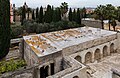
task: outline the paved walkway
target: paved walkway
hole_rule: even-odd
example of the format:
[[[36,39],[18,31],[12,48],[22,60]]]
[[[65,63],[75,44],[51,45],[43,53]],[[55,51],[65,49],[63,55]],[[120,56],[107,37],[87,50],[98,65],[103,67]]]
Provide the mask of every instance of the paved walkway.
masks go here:
[[[107,57],[103,59],[102,60],[102,61],[98,63],[94,63],[87,65],[91,68],[87,71],[90,73],[90,76],[91,74],[90,78],[112,78],[112,73],[111,69],[118,69],[116,70],[120,71],[120,54],[115,53],[117,54],[112,54],[112,55]]]

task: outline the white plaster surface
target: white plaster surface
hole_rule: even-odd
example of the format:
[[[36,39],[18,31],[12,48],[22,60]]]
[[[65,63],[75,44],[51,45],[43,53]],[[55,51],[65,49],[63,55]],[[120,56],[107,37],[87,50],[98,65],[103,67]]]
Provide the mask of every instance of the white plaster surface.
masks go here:
[[[97,63],[92,63],[87,66],[90,66],[90,69],[88,69],[88,72],[92,74],[91,75],[90,78],[112,78],[112,73],[111,69],[117,69],[119,72],[120,68],[120,54],[116,53],[117,54],[113,54],[110,56],[103,58],[101,62]]]
[[[101,38],[112,35],[116,34],[116,32],[109,31],[100,29],[99,28],[85,27],[80,27],[82,28],[77,28],[65,30],[54,32],[39,34],[36,35],[26,36],[23,37],[25,41],[28,40],[28,42],[33,42],[34,44],[34,45],[30,43],[28,43],[28,45],[35,48],[36,50],[34,51],[38,56],[39,57],[51,54],[59,51],[67,47],[73,46],[74,45],[78,45],[78,44],[93,40],[100,38]],[[43,49],[38,46],[42,44],[38,44],[42,42],[46,42],[45,45],[47,46],[44,46],[44,43],[42,46],[47,48],[45,49]],[[32,40],[32,37],[34,36],[38,36],[38,39],[34,40]],[[41,51],[45,50],[44,51],[44,52]],[[48,46],[49,44],[49,48]],[[36,51],[37,49],[37,53]]]

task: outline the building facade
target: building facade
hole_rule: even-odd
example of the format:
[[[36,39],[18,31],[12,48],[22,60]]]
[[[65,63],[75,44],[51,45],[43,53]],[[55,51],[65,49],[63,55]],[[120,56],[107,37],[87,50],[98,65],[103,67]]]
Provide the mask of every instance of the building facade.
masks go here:
[[[12,0],[10,0],[10,22],[13,23],[13,11],[12,4]]]
[[[36,64],[40,65],[39,66],[39,70],[37,72],[40,74],[36,77],[41,78],[90,78],[87,71],[89,68],[87,65],[91,63],[95,63],[100,62],[101,58],[103,58],[111,55],[111,53],[117,52],[118,49],[119,51],[119,46],[118,46],[120,42],[120,34],[116,32],[104,30],[98,28],[86,27],[81,27],[83,28],[78,28],[65,30],[47,33],[40,34],[28,36],[24,36],[24,58],[29,66],[33,66]]]

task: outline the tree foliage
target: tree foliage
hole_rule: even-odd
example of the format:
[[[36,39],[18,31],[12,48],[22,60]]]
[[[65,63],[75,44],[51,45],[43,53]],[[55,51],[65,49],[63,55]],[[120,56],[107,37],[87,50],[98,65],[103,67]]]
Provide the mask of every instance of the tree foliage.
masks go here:
[[[45,22],[48,23],[52,22],[52,10],[50,5],[47,5],[47,11],[45,12],[44,19]]]
[[[82,12],[82,18],[86,18],[86,9],[87,8],[83,7]]]
[[[117,19],[120,23],[120,5],[118,8],[117,6],[116,14],[117,12],[116,17],[117,15]]]
[[[100,21],[101,19],[102,29],[104,29],[104,24],[103,20],[105,19],[106,15],[106,7],[103,5],[98,6],[95,10],[95,14],[99,17],[98,18]]]
[[[43,7],[41,5],[39,13],[39,23],[43,23]]]
[[[38,24],[39,16],[39,8],[37,6],[36,11],[36,21]]]
[[[23,22],[26,18],[26,11],[25,6],[23,6],[22,11],[22,16],[21,25],[23,25]]]
[[[68,3],[64,2],[60,4],[62,5],[60,6],[61,10],[61,15],[63,19],[63,20],[67,20],[66,14],[68,10]]]
[[[35,18],[34,9],[32,12],[32,19],[35,20]]]
[[[69,14],[69,21],[72,21],[72,9],[70,7],[69,12],[68,16]]]
[[[9,0],[0,0],[0,59],[1,59],[7,55],[9,51],[10,41],[10,4]]]
[[[76,21],[79,25],[80,23],[81,25],[81,15],[79,7],[77,10],[77,13],[76,16],[77,14]]]
[[[110,4],[107,4],[106,7],[106,19],[110,20],[109,21],[108,24],[109,22],[109,31],[110,29],[110,22],[111,22],[114,17],[115,19],[115,7]]]

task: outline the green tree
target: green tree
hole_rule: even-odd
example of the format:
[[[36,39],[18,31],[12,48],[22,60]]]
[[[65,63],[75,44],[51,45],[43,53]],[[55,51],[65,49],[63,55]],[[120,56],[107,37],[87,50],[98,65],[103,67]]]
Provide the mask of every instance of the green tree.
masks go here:
[[[76,21],[78,24],[81,24],[81,16],[79,15],[81,15],[79,7],[77,10],[77,14]]]
[[[41,5],[39,13],[39,23],[43,23],[43,7]]]
[[[98,18],[101,22],[102,26],[102,29],[104,29],[104,24],[103,20],[105,19],[106,15],[106,7],[103,5],[101,5],[97,7],[94,12],[98,17]]]
[[[60,8],[57,8],[57,12],[58,16],[57,14],[58,21],[61,21],[61,13]]]
[[[120,23],[120,6],[118,7],[117,8],[117,13],[116,11],[117,15],[116,13],[117,19]]]
[[[9,52],[10,40],[10,4],[9,0],[0,0],[0,59],[4,58],[8,53]]]
[[[36,11],[36,21],[38,24],[39,16],[39,8],[37,6]]]
[[[86,9],[85,6],[82,10],[82,18],[86,18]]]
[[[69,21],[72,21],[72,9],[70,7],[69,12]]]
[[[48,23],[52,22],[52,10],[50,5],[47,5],[47,11],[45,13],[44,19],[46,23]]]
[[[115,32],[115,28],[117,24],[114,18],[111,22],[111,24],[113,27],[113,28]]]
[[[17,10],[17,15],[20,16],[20,22],[22,19],[22,11],[23,7],[19,7]]]
[[[23,22],[26,18],[26,11],[25,6],[23,6],[22,11],[22,16],[21,25],[23,25]]]
[[[34,9],[32,12],[32,19],[35,20],[35,18]]]
[[[62,18],[63,20],[67,20],[66,14],[68,10],[68,3],[64,2],[60,4],[62,5],[60,6],[61,8],[61,12]]]
[[[57,22],[58,21],[57,14],[58,16],[57,11],[56,9],[54,10],[53,11],[53,18],[52,16],[53,20],[52,18],[53,22]]]
[[[27,18],[28,20],[31,12],[32,14],[32,9],[31,8],[27,8]]]
[[[72,21],[73,20],[75,23],[76,21],[76,17],[77,17],[75,8],[72,15],[73,15]]]
[[[115,18],[115,7],[110,4],[107,4],[106,7],[106,17],[109,21],[108,20],[109,26],[109,31],[110,29],[110,23],[113,18]]]

